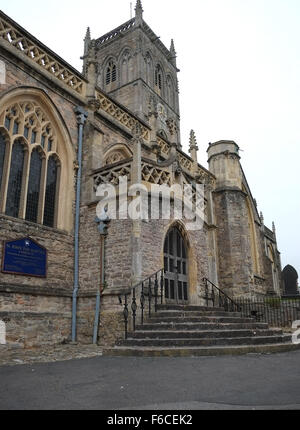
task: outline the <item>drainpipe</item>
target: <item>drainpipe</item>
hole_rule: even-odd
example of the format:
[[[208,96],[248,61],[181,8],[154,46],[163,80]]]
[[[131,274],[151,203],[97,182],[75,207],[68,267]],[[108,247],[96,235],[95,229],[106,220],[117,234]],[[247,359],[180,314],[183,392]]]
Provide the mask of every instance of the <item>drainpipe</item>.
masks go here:
[[[75,247],[74,270],[74,288],[73,292],[72,315],[72,343],[76,343],[77,333],[76,328],[77,318],[77,300],[79,288],[79,238],[80,216],[81,190],[82,166],[83,133],[83,129],[88,116],[88,114],[83,108],[79,106],[75,108],[75,114],[77,115],[78,131],[78,169],[77,178],[76,199],[75,222]]]
[[[104,287],[105,281],[105,238],[107,235],[107,230],[108,224],[110,220],[107,214],[107,208],[105,208],[100,218],[96,217],[95,221],[98,225],[98,230],[100,234],[101,244],[101,282],[100,287],[97,292],[96,305],[94,325],[93,340],[93,344],[95,345],[97,344],[99,328],[100,317],[101,297],[101,292]]]

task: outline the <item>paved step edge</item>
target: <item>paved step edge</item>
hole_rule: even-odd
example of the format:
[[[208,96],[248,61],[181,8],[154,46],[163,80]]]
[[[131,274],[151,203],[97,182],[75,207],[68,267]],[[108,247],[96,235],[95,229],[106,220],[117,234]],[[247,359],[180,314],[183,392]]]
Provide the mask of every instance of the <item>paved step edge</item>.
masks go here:
[[[152,357],[183,357],[206,356],[238,355],[255,354],[268,354],[279,353],[300,350],[300,345],[299,345],[289,343],[285,344],[259,345],[229,346],[231,347],[208,347],[170,348],[140,348],[142,349],[125,347],[105,348],[103,350],[103,356],[115,356]]]
[[[173,317],[177,318],[186,317],[206,317],[204,316],[211,317],[222,317],[241,318],[242,316],[240,312],[236,312],[214,311],[187,311],[177,310],[179,311],[173,310],[169,310],[167,311],[158,311],[157,313],[153,314],[151,318],[155,319],[156,318]]]
[[[210,307],[200,306],[194,305],[196,306],[190,305],[170,305],[172,306],[164,305],[158,305],[157,309],[159,310],[157,311],[187,311],[185,312],[194,311],[215,311],[220,312],[218,311],[224,312],[226,308],[218,307]]]
[[[202,316],[196,317],[183,317],[179,318],[173,317],[158,317],[149,319],[147,323],[151,324],[166,323],[176,323],[180,324],[185,323],[222,323],[241,323],[239,324],[255,322],[256,321],[252,318],[231,317],[227,317],[219,316],[221,317],[209,316],[208,317]]]
[[[134,333],[130,333],[128,336],[128,339],[138,339],[149,338],[149,336],[153,336],[162,337],[162,341],[169,338],[166,336],[187,336],[187,338],[192,337],[198,335],[200,339],[211,335],[213,339],[215,335],[223,335],[223,338],[244,337],[261,337],[276,336],[284,334],[282,329],[255,329],[225,330],[219,329],[221,330],[188,330],[190,331],[182,330],[170,330],[166,331],[156,330],[150,330],[142,331],[140,330]],[[181,337],[178,338],[170,337],[170,340],[177,339],[181,339]]]
[[[153,347],[168,348],[170,343],[181,343],[181,345],[174,345],[174,347],[182,348],[197,347],[195,348],[208,347],[213,347],[215,342],[215,344],[220,343],[214,346],[218,347],[246,345],[250,338],[253,342],[252,345],[258,345],[266,343],[271,345],[274,343],[287,343],[291,341],[291,335],[271,335],[269,336],[263,336],[245,337],[237,338],[239,337],[227,338],[208,338],[174,339],[136,339],[121,340],[118,346],[123,347],[129,347],[133,348],[135,347],[142,348]],[[198,345],[192,345],[192,343],[203,343]],[[210,341],[211,345],[207,345]]]
[[[219,330],[228,331],[235,330],[233,331],[242,330],[268,330],[270,326],[266,323],[236,323],[219,323],[184,323],[161,323],[159,324],[145,324],[142,326],[136,326],[136,332],[157,331],[188,331],[210,331]]]

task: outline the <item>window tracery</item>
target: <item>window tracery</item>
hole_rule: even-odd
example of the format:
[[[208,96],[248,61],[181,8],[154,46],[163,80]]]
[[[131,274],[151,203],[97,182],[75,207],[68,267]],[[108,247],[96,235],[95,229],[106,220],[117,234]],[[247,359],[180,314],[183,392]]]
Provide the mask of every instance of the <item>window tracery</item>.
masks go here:
[[[57,208],[59,161],[57,150],[57,137],[51,122],[43,110],[35,101],[20,101],[9,105],[0,115],[0,188],[2,199],[0,210],[10,217],[22,218],[35,223],[43,223],[50,227],[55,227],[55,220]],[[5,159],[8,165],[5,172]],[[53,162],[55,158],[55,169]]]

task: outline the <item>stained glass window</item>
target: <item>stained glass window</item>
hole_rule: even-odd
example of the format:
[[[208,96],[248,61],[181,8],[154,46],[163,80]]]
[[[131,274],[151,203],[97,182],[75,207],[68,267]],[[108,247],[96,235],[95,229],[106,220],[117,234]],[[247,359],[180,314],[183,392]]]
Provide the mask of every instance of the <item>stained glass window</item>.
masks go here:
[[[45,158],[49,152],[55,153],[57,148],[57,136],[52,123],[44,111],[34,102],[30,101],[22,103],[15,103],[4,110],[0,111],[0,115],[4,122],[4,126],[7,130],[0,133],[0,190],[5,199],[3,203],[5,213],[9,216],[16,218],[20,217],[32,222],[43,222],[46,226],[56,227],[56,209],[58,183],[60,175],[60,166],[57,155],[49,157],[47,168],[44,168]],[[110,83],[116,78],[116,65],[110,61],[109,68]],[[5,169],[4,162],[11,147],[10,164]],[[24,176],[28,170],[28,178]],[[45,184],[45,190],[40,187]],[[32,144],[39,147],[32,148]],[[4,182],[4,175],[8,176]],[[23,137],[17,137],[23,133]],[[40,212],[43,207],[43,213]]]
[[[6,206],[6,215],[14,217],[18,217],[19,215],[20,200],[22,187],[22,182],[24,162],[24,148],[22,140],[16,140],[13,146],[12,153],[12,160],[10,170],[9,181],[8,186]]]
[[[41,174],[42,166],[42,158],[39,152],[36,149],[31,155],[30,167],[28,187],[27,195],[26,216],[26,220],[34,222],[37,222],[39,201],[40,189]]]
[[[35,144],[36,142],[37,135],[36,131],[32,131],[31,144]]]
[[[41,145],[44,149],[45,147],[45,142],[46,138],[43,134],[41,137]]]
[[[6,145],[6,143],[4,135],[1,132],[0,134],[0,190],[1,188],[2,178],[3,176],[4,164]]]
[[[54,157],[50,157],[48,163],[47,176],[46,189],[45,202],[44,215],[44,219],[43,224],[49,227],[54,227],[55,210],[56,194],[57,182],[57,178],[58,168],[57,163]]]
[[[10,126],[11,122],[10,118],[7,116],[5,118],[5,126],[8,131],[10,130]]]
[[[24,135],[26,139],[28,139],[29,131],[29,129],[26,125],[24,128]]]
[[[13,132],[14,135],[18,134],[19,130],[19,124],[16,120],[14,123]]]

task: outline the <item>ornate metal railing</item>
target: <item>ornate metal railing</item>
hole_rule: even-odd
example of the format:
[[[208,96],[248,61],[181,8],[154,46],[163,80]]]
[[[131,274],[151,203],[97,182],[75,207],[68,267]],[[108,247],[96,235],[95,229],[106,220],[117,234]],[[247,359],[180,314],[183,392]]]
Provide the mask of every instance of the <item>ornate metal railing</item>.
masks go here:
[[[137,322],[140,321],[140,323],[143,327],[146,316],[150,318],[157,312],[159,303],[163,305],[164,297],[164,270],[162,269],[157,272],[138,284],[129,292],[119,296],[119,301],[122,306],[124,302],[124,309],[123,313],[124,317],[125,335],[125,339],[129,338],[128,335],[130,328],[134,333],[136,330]]]
[[[205,296],[204,296],[208,308],[211,303],[213,307],[218,307],[223,308],[227,312],[241,312],[241,307],[232,299],[212,282],[206,278],[203,279],[205,286]]]
[[[242,316],[246,318],[254,318],[257,322],[270,324],[268,326],[275,327],[292,328],[293,322],[300,320],[300,298],[287,298],[289,297],[282,298],[275,296],[263,296],[259,297],[244,298],[246,297],[237,298],[236,301],[241,309]]]

